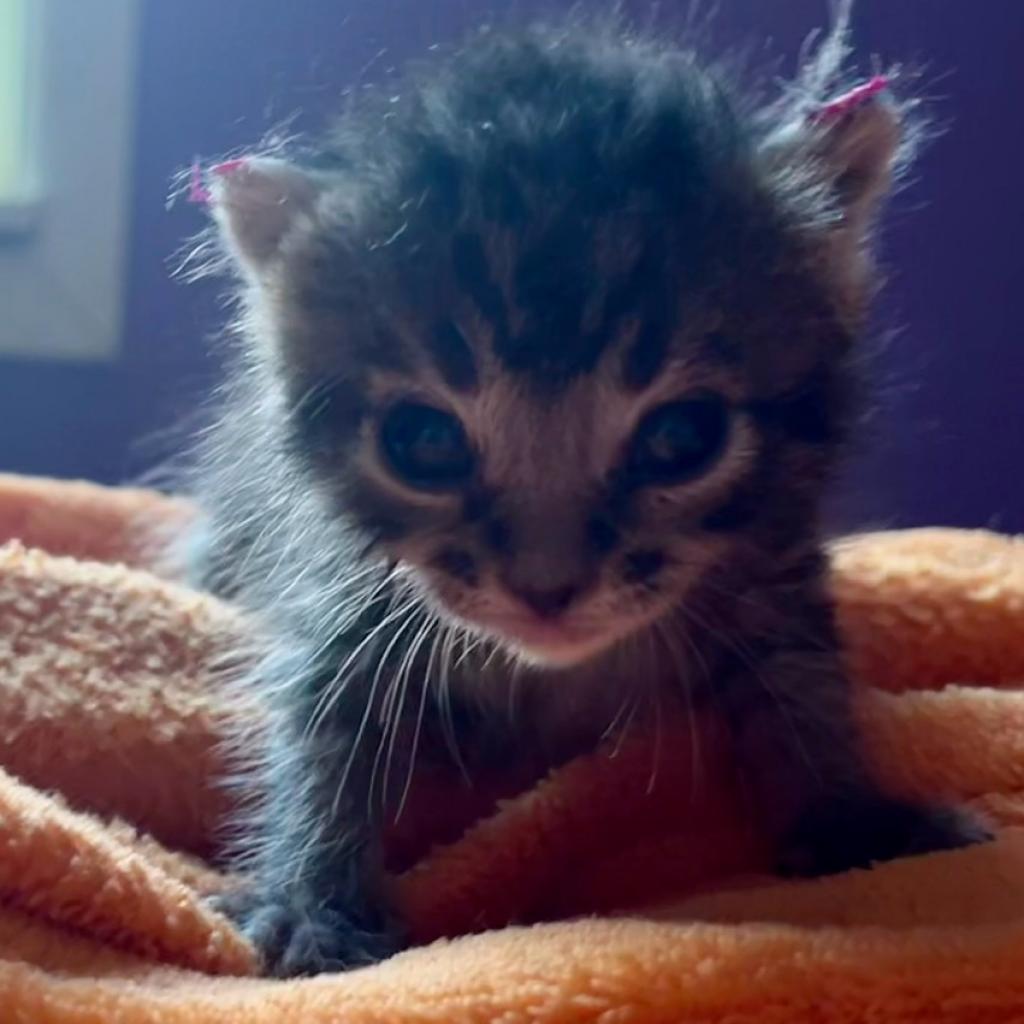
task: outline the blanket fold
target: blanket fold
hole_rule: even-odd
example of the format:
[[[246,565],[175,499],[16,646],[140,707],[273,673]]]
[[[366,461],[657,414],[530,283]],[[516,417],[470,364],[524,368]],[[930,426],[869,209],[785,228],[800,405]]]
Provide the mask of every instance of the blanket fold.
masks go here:
[[[418,946],[384,964],[341,976],[286,982],[258,980],[251,948],[203,900],[230,882],[214,867],[229,798],[217,782],[226,713],[215,685],[222,654],[245,627],[238,612],[157,575],[145,533],[183,522],[186,504],[148,493],[0,475],[0,1023],[194,1022],[573,1022],[1024,1021],[1024,541],[983,531],[913,530],[843,540],[833,551],[833,586],[858,688],[858,716],[869,756],[885,786],[902,795],[968,802],[988,817],[997,833],[993,843],[813,881],[783,882],[767,874],[768,850],[750,826],[729,768],[728,745],[710,720],[697,722],[698,753],[689,722],[669,725],[652,785],[652,739],[634,736],[616,750],[579,759],[486,811],[471,803],[461,837],[423,848],[394,884]]]

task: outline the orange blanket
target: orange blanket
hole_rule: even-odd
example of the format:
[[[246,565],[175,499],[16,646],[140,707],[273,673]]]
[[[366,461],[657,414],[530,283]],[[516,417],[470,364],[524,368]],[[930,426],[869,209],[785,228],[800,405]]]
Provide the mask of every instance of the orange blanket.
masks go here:
[[[405,910],[420,941],[449,936],[350,975],[286,982],[256,980],[251,950],[200,898],[225,883],[208,865],[225,799],[215,784],[220,708],[211,681],[217,652],[243,625],[234,611],[146,572],[147,552],[132,539],[134,521],[169,522],[188,513],[181,505],[149,494],[0,476],[0,539],[19,537],[0,549],[0,821],[0,1022],[201,1022],[577,1022],[1024,1021],[1024,691],[1024,542],[984,532],[926,530],[865,536],[836,547],[834,584],[861,694],[860,715],[871,758],[896,792],[972,801],[998,826],[996,842],[813,882],[785,883],[765,877],[757,836],[749,835],[718,744],[706,733],[698,760],[686,729],[673,737],[651,793],[651,747],[639,737],[616,754],[582,759],[483,815],[455,842],[428,850],[397,881]]]

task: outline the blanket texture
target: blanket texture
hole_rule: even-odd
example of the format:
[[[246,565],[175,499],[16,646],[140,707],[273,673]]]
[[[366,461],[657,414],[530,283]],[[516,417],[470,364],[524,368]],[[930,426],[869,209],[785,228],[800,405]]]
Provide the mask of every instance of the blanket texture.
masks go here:
[[[0,476],[0,627],[0,1022],[21,1024],[343,1022],[800,1022],[998,1022],[1024,1020],[1024,629],[1024,541],[993,534],[934,529],[866,535],[834,548],[834,586],[858,690],[858,712],[869,754],[886,785],[897,793],[970,802],[996,826],[993,843],[809,882],[782,882],[766,875],[767,853],[751,830],[728,768],[728,747],[711,722],[667,728],[653,785],[648,737],[574,762],[534,785],[502,800],[422,792],[404,834],[394,837],[396,890],[419,946],[386,963],[341,976],[286,982],[258,980],[251,948],[202,899],[228,882],[214,867],[227,798],[216,782],[225,714],[215,683],[219,652],[246,627],[237,612],[154,574],[136,525],[174,524],[189,513],[185,505],[147,493]]]

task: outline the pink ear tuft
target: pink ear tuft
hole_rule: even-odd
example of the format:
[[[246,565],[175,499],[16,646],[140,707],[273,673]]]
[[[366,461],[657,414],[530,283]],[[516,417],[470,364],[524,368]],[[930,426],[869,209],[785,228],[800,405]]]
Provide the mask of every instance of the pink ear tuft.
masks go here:
[[[192,164],[190,170],[188,201],[200,205],[208,205],[212,202],[213,196],[211,190],[205,185],[204,174],[198,157]],[[247,162],[245,158],[238,158],[218,163],[210,168],[210,173],[219,177],[229,176],[244,167]]]
[[[236,172],[245,166],[248,161],[244,158],[238,158],[226,161],[213,166],[212,173],[221,176],[227,176]]]
[[[889,82],[888,76],[878,75],[868,81],[850,90],[824,105],[810,116],[811,123],[819,124],[834,122],[861,106],[874,96],[888,88]]]

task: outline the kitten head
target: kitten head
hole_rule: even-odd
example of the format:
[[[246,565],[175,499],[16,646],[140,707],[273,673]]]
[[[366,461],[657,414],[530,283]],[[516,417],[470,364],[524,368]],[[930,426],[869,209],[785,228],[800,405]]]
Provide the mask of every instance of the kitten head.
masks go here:
[[[848,421],[852,341],[869,288],[868,235],[899,146],[898,111],[884,98],[818,125],[805,115],[822,96],[799,90],[769,111],[748,110],[690,56],[640,42],[572,31],[484,37],[380,104],[352,116],[307,166],[256,156],[214,182],[214,213],[242,281],[255,363],[296,452],[330,507],[406,567],[438,609],[529,659],[550,664],[573,664],[642,629],[682,602],[707,569],[727,561],[765,565],[814,534],[819,496]]]

